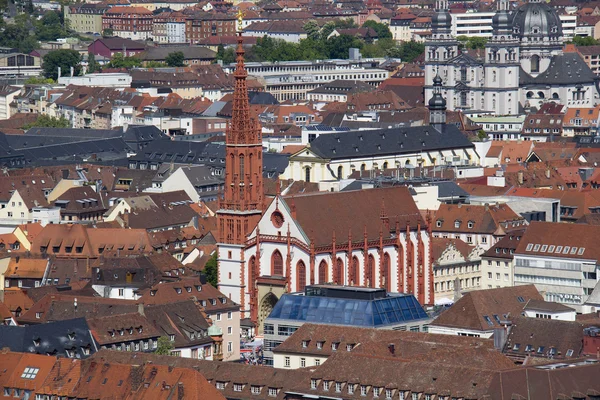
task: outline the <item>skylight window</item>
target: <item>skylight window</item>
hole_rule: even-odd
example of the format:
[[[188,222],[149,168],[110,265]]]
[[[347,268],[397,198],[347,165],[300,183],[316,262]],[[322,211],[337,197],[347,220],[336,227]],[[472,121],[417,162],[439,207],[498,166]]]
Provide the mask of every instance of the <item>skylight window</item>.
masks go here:
[[[555,248],[555,246],[554,245],[550,245],[548,249],[549,254],[550,253],[554,252]]]
[[[542,245],[541,250],[541,252],[546,252],[548,247],[548,245]]]
[[[492,321],[489,317],[490,316],[484,315],[483,317],[488,324],[488,325],[493,326],[493,322]]]
[[[538,252],[540,248],[540,245],[539,244],[535,244],[533,250],[534,252]]]
[[[563,254],[568,254],[570,249],[570,247],[569,246],[565,246],[563,252]]]
[[[531,243],[527,245],[526,251],[531,251],[533,248],[533,243],[532,245]]]
[[[524,298],[522,296],[518,296],[517,298],[518,302],[523,303],[525,302]]]
[[[26,367],[21,377],[21,378],[26,379],[35,379],[39,371],[39,368],[30,367]]]
[[[570,253],[571,255],[575,255],[577,252],[578,248],[576,247],[572,247]]]
[[[578,255],[583,255],[585,250],[586,249],[582,247],[578,249]]]
[[[556,249],[556,253],[560,253],[561,252],[563,247],[561,246],[557,246]]]

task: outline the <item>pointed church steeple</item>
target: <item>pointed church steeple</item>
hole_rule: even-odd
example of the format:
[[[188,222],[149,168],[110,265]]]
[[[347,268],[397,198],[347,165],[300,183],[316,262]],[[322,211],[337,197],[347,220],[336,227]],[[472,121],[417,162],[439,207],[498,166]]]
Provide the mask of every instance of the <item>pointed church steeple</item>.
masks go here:
[[[218,212],[219,224],[219,243],[243,244],[258,222],[262,214],[263,198],[262,153],[262,137],[261,128],[256,118],[251,116],[246,79],[248,74],[245,68],[241,18],[241,13],[238,17],[239,23],[238,30],[237,65],[233,74],[235,79],[235,85],[232,108],[232,118],[227,128],[226,137],[225,185],[223,198],[220,203],[220,208]]]

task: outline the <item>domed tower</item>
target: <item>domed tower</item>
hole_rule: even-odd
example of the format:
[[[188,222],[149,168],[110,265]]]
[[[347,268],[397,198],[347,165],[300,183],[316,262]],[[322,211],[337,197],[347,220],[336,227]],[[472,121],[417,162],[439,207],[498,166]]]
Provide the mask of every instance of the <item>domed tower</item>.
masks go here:
[[[440,132],[443,132],[445,128],[447,120],[446,113],[447,108],[446,105],[446,101],[442,95],[442,80],[440,76],[436,75],[433,80],[433,94],[428,103],[429,113],[429,124],[433,127]]]
[[[458,42],[452,35],[452,18],[448,8],[448,0],[436,0],[436,10],[432,18],[432,23],[431,27],[432,33],[430,40],[425,43],[425,96],[426,102],[433,94],[433,79],[438,73],[442,80],[442,86],[446,85],[448,76],[452,74],[453,66],[447,62],[458,55]],[[448,86],[449,89],[454,86]]]
[[[549,67],[552,55],[562,54],[563,38],[562,23],[556,11],[550,6],[540,0],[531,0],[517,9],[513,15],[512,24],[513,34],[520,43],[520,60],[522,68],[528,73],[534,77],[543,72]]]
[[[483,109],[494,111],[496,115],[513,115],[518,113],[519,75],[520,58],[519,53],[519,41],[513,34],[512,24],[508,0],[497,0],[497,11],[492,20],[493,35],[488,41],[485,49],[484,76]]]

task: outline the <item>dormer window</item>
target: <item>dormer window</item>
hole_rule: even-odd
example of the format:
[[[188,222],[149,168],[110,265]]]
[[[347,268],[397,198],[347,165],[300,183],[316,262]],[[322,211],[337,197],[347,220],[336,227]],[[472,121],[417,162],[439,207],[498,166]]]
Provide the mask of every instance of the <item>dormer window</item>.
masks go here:
[[[221,382],[217,381],[216,384],[216,388],[220,390],[224,390],[225,388],[225,382]]]
[[[175,290],[177,294],[181,294],[182,293],[182,289],[180,288],[175,288]]]
[[[471,229],[473,228],[474,224],[474,222],[472,221],[468,221],[468,228]]]
[[[211,304],[214,306],[216,305],[216,299],[210,299]]]
[[[324,342],[322,341],[318,341],[317,344],[317,349],[321,350],[323,347]]]
[[[331,346],[332,350],[332,351],[336,351],[338,348],[339,344],[338,342],[334,342],[334,344],[333,342]]]
[[[155,296],[157,291],[158,290],[151,290],[150,293],[151,296]]]
[[[456,220],[454,225],[456,229],[457,228],[461,228],[460,227],[461,222],[458,220]]]
[[[352,351],[355,345],[353,344],[347,344],[346,346],[346,350],[348,351]]]
[[[187,287],[185,288],[188,293],[191,293],[192,289],[191,287]]]
[[[311,389],[317,389],[318,383],[317,379],[311,379]]]
[[[202,291],[202,286],[200,285],[196,285],[196,289],[198,292]]]
[[[224,298],[220,298],[222,304],[226,304],[227,300],[227,299],[223,297]]]
[[[172,334],[170,336],[169,334],[170,341],[174,341],[175,340],[175,336],[176,335]]]
[[[441,220],[437,220],[436,222],[436,226],[439,228],[440,227],[442,227],[443,221]]]
[[[310,341],[308,340],[303,340],[302,342],[302,346],[303,348],[307,348],[309,344]]]

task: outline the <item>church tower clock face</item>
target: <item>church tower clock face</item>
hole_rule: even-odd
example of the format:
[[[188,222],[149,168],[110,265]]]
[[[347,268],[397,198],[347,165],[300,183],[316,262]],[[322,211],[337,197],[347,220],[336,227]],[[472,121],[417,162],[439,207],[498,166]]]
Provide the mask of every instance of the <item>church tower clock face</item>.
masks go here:
[[[284,218],[281,212],[277,210],[271,214],[271,221],[276,228],[280,228],[282,227],[284,222]]]

